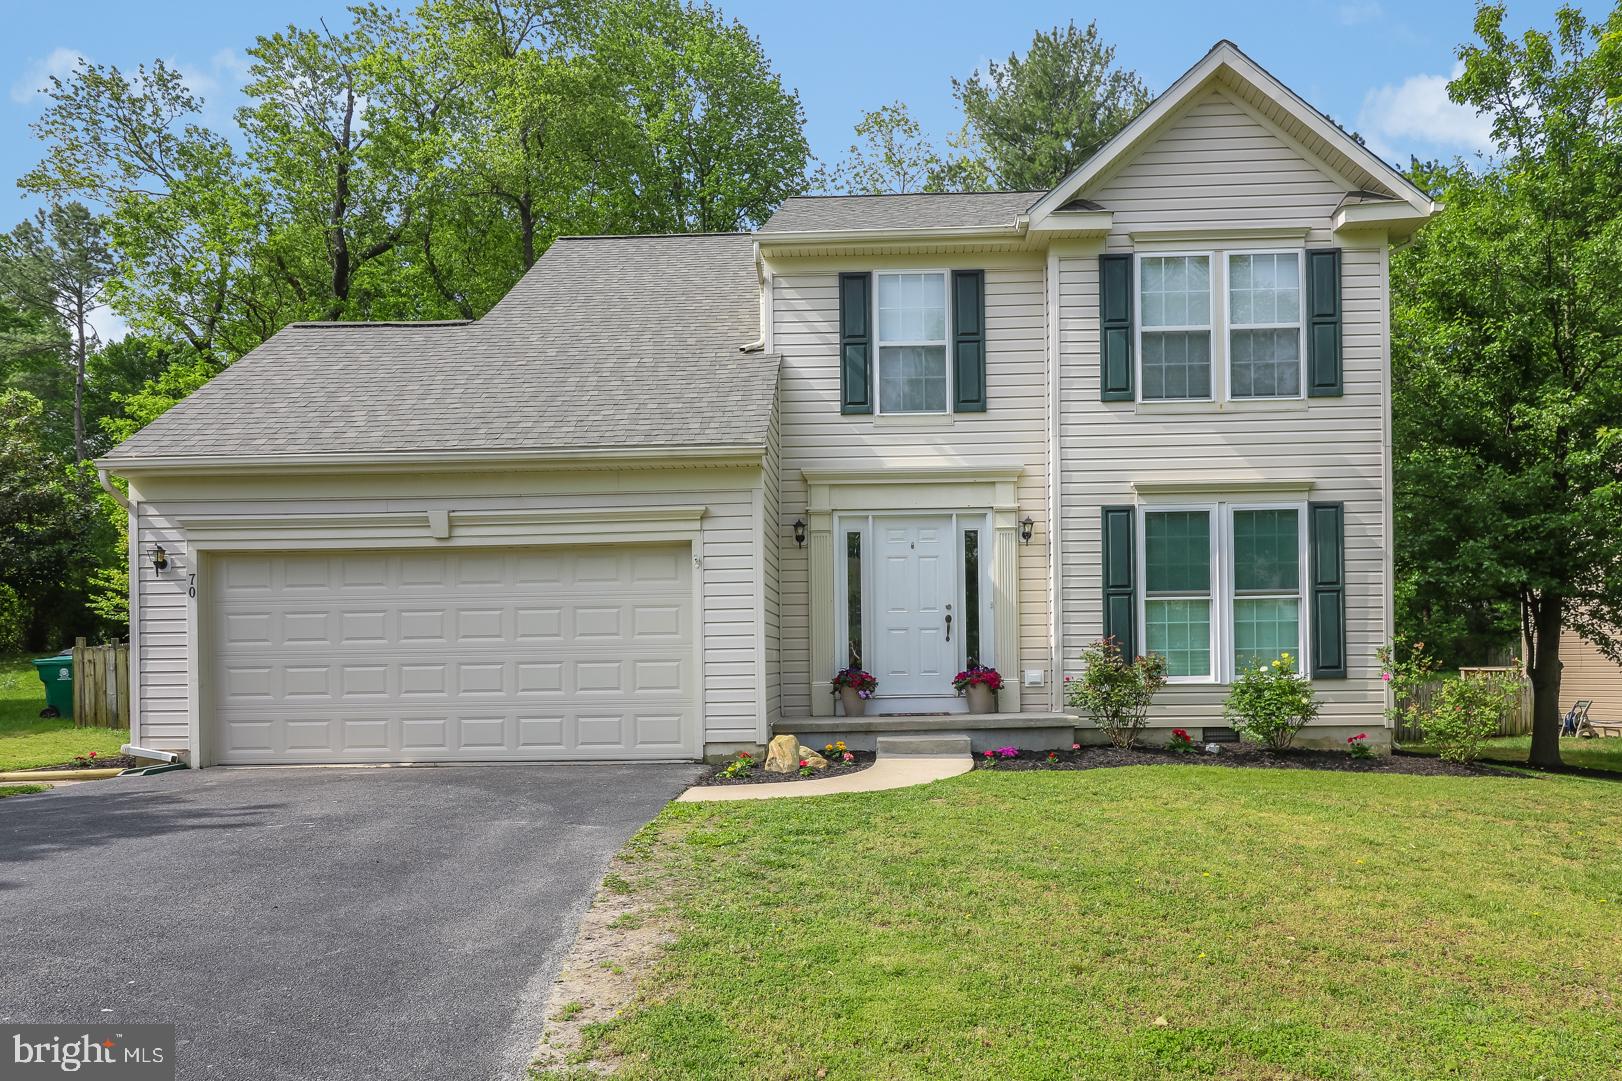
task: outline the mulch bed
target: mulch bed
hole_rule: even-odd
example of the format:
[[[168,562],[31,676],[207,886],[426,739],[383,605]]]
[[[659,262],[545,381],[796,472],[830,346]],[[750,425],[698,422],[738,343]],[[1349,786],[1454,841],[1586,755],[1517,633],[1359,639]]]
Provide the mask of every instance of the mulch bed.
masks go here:
[[[696,782],[696,786],[731,786],[768,783],[786,783],[821,779],[852,774],[871,767],[877,758],[874,752],[853,751],[855,762],[848,765],[831,762],[826,769],[816,771],[812,777],[802,777],[796,772],[785,774],[772,773],[757,765],[746,778],[723,778],[716,772],[709,773]]]
[[[1519,777],[1526,776],[1482,763],[1460,765],[1432,756],[1397,754],[1388,757],[1356,758],[1343,752],[1298,749],[1276,752],[1250,744],[1220,744],[1221,750],[1214,754],[1202,750],[1183,753],[1151,748],[1118,749],[1107,745],[1056,751],[1057,761],[1049,761],[1048,751],[1020,750],[1018,758],[986,758],[982,752],[975,755],[975,769],[1007,771],[1075,770],[1148,765],[1191,765],[1225,767],[1317,770],[1362,773],[1390,773],[1430,776],[1470,776]]]
[[[27,772],[47,772],[92,769],[129,768],[141,764],[135,757],[124,755],[114,755],[110,756],[98,756],[87,763],[67,762],[33,769]]]

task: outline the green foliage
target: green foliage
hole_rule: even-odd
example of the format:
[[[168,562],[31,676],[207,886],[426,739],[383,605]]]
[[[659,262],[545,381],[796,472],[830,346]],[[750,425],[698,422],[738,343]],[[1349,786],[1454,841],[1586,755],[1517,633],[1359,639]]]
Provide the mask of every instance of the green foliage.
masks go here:
[[[1509,612],[1518,612],[1536,694],[1533,761],[1558,764],[1559,684],[1558,638],[1563,627],[1576,629],[1614,659],[1622,657],[1622,444],[1613,435],[1622,407],[1622,158],[1622,113],[1613,106],[1622,87],[1622,8],[1593,25],[1572,7],[1557,12],[1554,32],[1529,31],[1518,40],[1505,33],[1502,6],[1482,6],[1474,26],[1480,42],[1460,48],[1463,72],[1448,88],[1452,98],[1489,116],[1498,152],[1489,169],[1419,167],[1417,174],[1447,209],[1393,260],[1393,359],[1398,557],[1410,633],[1418,633],[1416,615],[1440,613],[1449,619],[1447,649],[1484,631],[1503,632]]]
[[[1092,642],[1083,651],[1081,657],[1085,670],[1080,678],[1065,678],[1066,703],[1087,713],[1094,723],[1116,747],[1131,747],[1146,724],[1148,711],[1154,696],[1167,682],[1167,665],[1164,657],[1153,653],[1130,659],[1124,658],[1114,637]]]
[[[1273,750],[1289,749],[1298,731],[1318,715],[1319,708],[1311,681],[1297,672],[1295,659],[1287,651],[1269,664],[1253,663],[1242,671],[1234,680],[1224,704],[1224,717],[1243,738],[1263,744]]]
[[[1520,691],[1520,680],[1507,673],[1481,673],[1445,680],[1433,696],[1421,719],[1426,742],[1444,759],[1464,763],[1472,762],[1479,757],[1486,741],[1496,736],[1504,714]]]
[[[820,166],[812,177],[811,186],[819,191],[842,194],[901,194],[924,191],[959,190],[960,186],[948,182],[948,164],[903,102],[897,101],[865,114],[855,127],[857,142],[850,146],[843,160],[832,166]]]
[[[50,450],[43,437],[43,408],[39,400],[19,390],[0,392],[0,582],[28,612],[22,643],[29,649],[44,648],[84,627],[75,614],[81,610],[84,579],[96,564],[96,554],[105,542],[106,526],[96,510],[95,485],[90,469],[77,466]]]
[[[974,72],[966,81],[953,80],[954,92],[965,116],[965,139],[976,153],[992,186],[1010,190],[1044,190],[1052,187],[1082,164],[1152,100],[1143,81],[1134,71],[1115,66],[1115,47],[1102,41],[1095,21],[1080,31],[1073,22],[1035,35],[1028,53],[989,64],[986,73]]]
[[[1382,668],[1382,679],[1389,687],[1393,702],[1385,711],[1394,728],[1417,727],[1422,724],[1421,707],[1421,693],[1425,685],[1433,681],[1440,666],[1438,658],[1428,650],[1425,641],[1414,641],[1400,631],[1392,643],[1378,648],[1377,658]]]

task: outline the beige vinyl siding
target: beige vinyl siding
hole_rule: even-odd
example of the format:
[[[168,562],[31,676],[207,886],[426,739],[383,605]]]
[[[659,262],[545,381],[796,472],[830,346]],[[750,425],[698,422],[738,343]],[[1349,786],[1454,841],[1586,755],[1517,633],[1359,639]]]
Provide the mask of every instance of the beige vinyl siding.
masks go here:
[[[782,716],[781,651],[782,629],[782,603],[781,564],[784,545],[793,546],[792,526],[786,529],[780,512],[781,495],[780,438],[779,409],[774,403],[767,432],[767,447],[762,469],[763,513],[760,539],[765,576],[763,601],[765,655],[762,659],[765,676],[765,704],[767,725],[774,723]]]
[[[1043,266],[1039,256],[1017,260],[968,254],[905,264],[934,269],[985,269],[988,411],[937,416],[847,416],[840,414],[837,272],[894,269],[899,257],[878,255],[808,267],[803,259],[772,275],[773,348],[783,356],[780,394],[782,486],[781,521],[790,522],[806,514],[805,468],[878,470],[887,464],[951,463],[960,465],[1016,459],[1025,465],[1018,487],[1019,511],[1035,521],[1035,540],[1019,550],[1020,658],[997,660],[1008,679],[1017,679],[1021,668],[1049,668],[1046,478],[1046,361]],[[810,673],[806,552],[790,541],[783,548],[782,710],[788,717],[809,713],[811,693],[824,694],[830,673]],[[1046,690],[1029,695],[1031,702],[1046,702]]]
[[[370,513],[422,510],[511,510],[705,505],[701,528],[703,739],[706,743],[755,743],[758,737],[759,683],[766,674],[756,639],[757,585],[762,572],[760,549],[754,527],[760,472],[755,469],[713,469],[688,475],[678,470],[547,473],[491,473],[464,476],[354,477],[325,482],[294,478],[267,482],[259,499],[252,481],[200,482],[190,490],[176,482],[151,483],[155,498],[141,504],[138,530],[142,551],[160,542],[171,555],[173,567],[159,578],[145,561],[138,603],[141,740],[159,749],[184,750],[188,745],[188,583],[193,561],[177,519],[193,516]]]
[[[1561,678],[1560,694],[1562,711],[1569,709],[1578,699],[1591,699],[1593,703],[1589,715],[1591,720],[1622,724],[1622,667],[1607,658],[1592,644],[1573,631],[1567,630],[1562,634],[1560,642]]]
[[[1298,226],[1326,230],[1330,214],[1348,190],[1348,183],[1325,174],[1226,93],[1214,89],[1190,101],[1137,155],[1127,158],[1083,194],[1113,212],[1112,248],[1130,244],[1129,233],[1138,229],[1221,226],[1239,228]]]
[[[1346,190],[1221,92],[1212,91],[1169,120],[1161,136],[1083,195],[1115,212],[1113,234],[1088,248],[1076,243],[1059,259],[1060,439],[1060,503],[1063,518],[1062,635],[1066,673],[1079,674],[1078,651],[1102,632],[1100,512],[1104,505],[1137,503],[1133,483],[1233,480],[1311,481],[1310,500],[1345,503],[1348,679],[1319,681],[1324,724],[1381,725],[1384,694],[1374,653],[1387,634],[1386,391],[1386,262],[1383,237],[1360,240],[1329,233],[1330,216]],[[1307,247],[1342,247],[1344,397],[1294,401],[1182,404],[1099,401],[1098,253],[1131,251],[1153,230],[1242,230],[1259,228],[1308,228]],[[1225,685],[1171,685],[1158,697],[1157,724],[1220,725]],[[1179,251],[1242,250],[1244,246],[1294,248],[1301,242],[1224,241],[1215,237],[1177,241]],[[1271,497],[1201,494],[1188,497],[1190,502]]]

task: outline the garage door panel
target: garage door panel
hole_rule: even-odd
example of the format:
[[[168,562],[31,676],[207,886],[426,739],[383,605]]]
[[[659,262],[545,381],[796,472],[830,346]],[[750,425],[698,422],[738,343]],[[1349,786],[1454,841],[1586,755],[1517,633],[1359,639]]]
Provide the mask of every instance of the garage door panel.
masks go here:
[[[694,674],[691,561],[685,547],[601,546],[587,549],[221,557],[214,652],[210,756],[222,762],[427,760],[671,756],[696,751],[698,707]]]

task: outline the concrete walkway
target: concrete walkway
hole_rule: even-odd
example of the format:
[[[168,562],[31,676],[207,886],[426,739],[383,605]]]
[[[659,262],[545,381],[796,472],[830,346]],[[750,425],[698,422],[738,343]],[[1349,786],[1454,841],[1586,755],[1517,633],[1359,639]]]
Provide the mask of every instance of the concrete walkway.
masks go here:
[[[698,802],[800,797],[888,790],[926,783],[963,774],[973,769],[973,760],[967,754],[945,755],[904,754],[879,757],[872,767],[852,774],[816,780],[736,786],[691,787],[678,797],[677,802]]]

